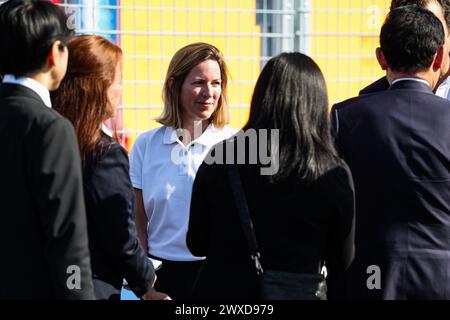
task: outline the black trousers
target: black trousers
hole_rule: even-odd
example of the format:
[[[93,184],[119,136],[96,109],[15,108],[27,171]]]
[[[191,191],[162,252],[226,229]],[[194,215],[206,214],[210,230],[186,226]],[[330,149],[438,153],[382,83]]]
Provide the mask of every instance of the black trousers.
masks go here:
[[[173,261],[162,259],[158,257],[151,256],[151,257],[162,261],[162,265],[160,269],[156,271],[157,279],[155,286],[156,290],[167,294],[174,300],[187,300],[192,299],[192,291],[200,269],[203,264],[203,261],[194,261],[190,262],[180,261]]]
[[[121,290],[116,288],[111,284],[102,280],[94,278],[93,281],[94,288],[95,294],[97,300],[120,300]]]

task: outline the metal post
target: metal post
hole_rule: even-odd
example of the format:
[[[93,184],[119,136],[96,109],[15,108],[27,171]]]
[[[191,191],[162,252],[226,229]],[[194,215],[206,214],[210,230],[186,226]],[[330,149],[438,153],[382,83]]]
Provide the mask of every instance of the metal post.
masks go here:
[[[295,16],[295,24],[297,27],[295,34],[295,50],[306,54],[310,54],[311,42],[311,37],[309,36],[311,25],[311,4],[309,0],[295,0],[295,6],[297,13]]]
[[[294,14],[288,12],[293,12],[294,8],[295,0],[274,0],[274,9],[281,10],[286,13],[275,14],[274,19],[274,32],[282,35],[282,37],[276,39],[275,44],[275,53],[286,52],[294,51],[294,46],[293,35],[295,35]]]

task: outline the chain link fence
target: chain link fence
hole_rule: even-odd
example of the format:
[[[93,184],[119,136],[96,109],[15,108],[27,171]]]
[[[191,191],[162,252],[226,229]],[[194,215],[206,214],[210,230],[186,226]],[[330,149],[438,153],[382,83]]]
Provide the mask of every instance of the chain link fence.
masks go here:
[[[299,51],[314,57],[326,77],[331,103],[337,102],[355,95],[364,86],[379,77],[382,73],[376,62],[374,51],[378,44],[379,29],[390,4],[389,0],[153,0],[53,0],[64,7],[69,16],[68,23],[80,33],[95,33],[110,39],[122,47],[124,54],[123,102],[115,124],[123,143],[130,149],[137,135],[159,125],[154,120],[162,111],[161,91],[166,70],[173,54],[181,47],[190,43],[200,41],[212,43],[223,52],[231,73],[230,92],[231,126],[237,128],[245,124],[248,116],[248,109],[254,85],[262,67],[269,58],[283,51]]]

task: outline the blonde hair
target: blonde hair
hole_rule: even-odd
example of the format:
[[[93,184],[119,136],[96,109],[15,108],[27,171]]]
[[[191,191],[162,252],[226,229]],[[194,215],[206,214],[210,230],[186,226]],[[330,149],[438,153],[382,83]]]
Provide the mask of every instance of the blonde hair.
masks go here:
[[[229,74],[228,69],[221,53],[217,48],[209,44],[200,42],[188,45],[178,50],[173,57],[168,68],[164,84],[162,96],[164,104],[164,109],[162,115],[155,120],[164,125],[171,126],[177,129],[182,127],[181,108],[181,103],[180,99],[182,86],[187,76],[192,69],[199,64],[207,60],[213,60],[217,62],[220,68],[221,74],[221,94],[216,109],[208,120],[211,123],[217,128],[222,128],[229,122],[228,105],[227,86]]]

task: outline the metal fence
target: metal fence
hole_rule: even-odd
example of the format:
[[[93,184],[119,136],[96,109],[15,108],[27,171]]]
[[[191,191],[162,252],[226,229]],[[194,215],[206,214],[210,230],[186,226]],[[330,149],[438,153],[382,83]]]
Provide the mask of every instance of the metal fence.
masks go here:
[[[161,94],[163,81],[168,64],[175,51],[186,44],[198,41],[210,42],[218,47],[224,54],[232,76],[230,84],[231,127],[241,127],[246,121],[253,88],[262,67],[269,58],[283,51],[300,51],[310,55],[317,61],[326,77],[331,103],[356,95],[358,90],[382,74],[376,63],[374,51],[378,43],[379,28],[389,5],[390,0],[93,0],[54,0],[64,7],[69,16],[69,23],[75,27],[78,33],[95,33],[109,38],[121,46],[124,52],[124,94],[122,106],[116,124],[128,148],[132,145],[137,134],[159,125],[153,120],[162,110]]]

